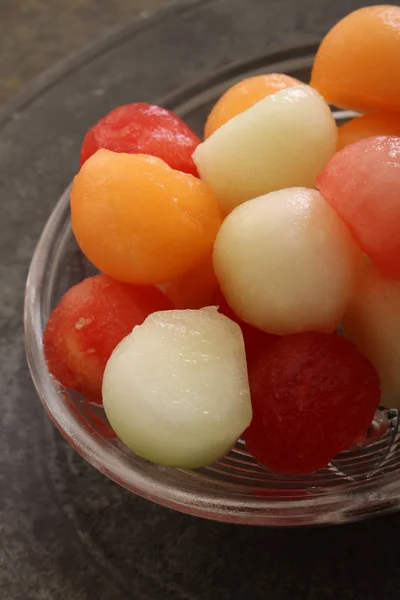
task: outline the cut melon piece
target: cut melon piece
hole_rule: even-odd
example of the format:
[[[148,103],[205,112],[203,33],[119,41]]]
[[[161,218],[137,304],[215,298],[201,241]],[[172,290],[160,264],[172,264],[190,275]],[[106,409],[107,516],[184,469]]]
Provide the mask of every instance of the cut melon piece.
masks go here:
[[[103,381],[103,398],[104,408],[111,425],[119,437],[129,448],[142,457],[159,464],[185,468],[201,467],[217,460],[229,450],[251,421],[252,415],[243,337],[238,325],[218,312],[215,307],[198,310],[175,310],[155,313],[147,318],[143,325],[134,329],[116,348],[107,364]]]
[[[244,321],[266,332],[277,334],[287,334],[305,331],[333,332],[339,324],[351,295],[358,251],[345,225],[318,191],[302,188],[293,188],[275,192],[249,201],[236,208],[223,222],[214,246],[214,269],[225,297],[236,314]]]
[[[389,408],[400,408],[400,281],[395,281],[383,278],[376,269],[370,266],[365,272],[361,279],[343,322],[345,336],[356,344],[360,351],[368,358],[375,368],[380,378],[382,393],[382,404]]]
[[[337,137],[337,128],[328,106],[320,95],[307,85],[299,85],[284,89],[259,101],[255,105],[234,117],[216,131],[195,149],[193,157],[201,177],[205,181],[212,187],[223,212],[228,213],[242,202],[275,190],[295,186],[314,187],[317,175],[336,151]]]
[[[378,136],[361,140],[342,149],[332,158],[319,176],[317,182],[318,188],[347,224],[361,248],[385,276],[400,279],[400,137],[390,136]]]
[[[364,7],[354,11],[347,15],[333,26],[322,41],[314,60],[311,83],[326,99],[329,103],[363,112],[381,110],[398,112],[400,103],[400,6],[382,4]]]

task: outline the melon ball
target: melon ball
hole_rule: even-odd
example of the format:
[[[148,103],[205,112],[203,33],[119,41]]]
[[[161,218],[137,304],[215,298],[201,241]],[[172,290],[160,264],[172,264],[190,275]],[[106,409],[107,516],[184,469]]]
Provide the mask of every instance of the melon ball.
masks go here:
[[[148,155],[119,153],[101,149],[88,159],[74,179],[71,192],[71,224],[76,239],[83,253],[99,270],[120,281],[142,285],[160,284],[182,276],[195,267],[211,250],[221,219],[218,204],[209,186],[192,175],[172,169],[160,158]]]
[[[212,109],[205,124],[204,137],[207,138],[225,123],[238,114],[249,108],[257,102],[269,95],[291,86],[301,84],[301,82],[285,74],[279,73],[266,73],[243,79],[229,88],[219,99]]]
[[[398,112],[400,100],[400,8],[397,1],[393,3],[398,6],[384,5],[366,6],[352,12],[336,23],[323,39],[314,60],[311,81],[312,86],[319,90],[330,103],[364,112],[379,110]],[[357,4],[344,2],[343,7],[347,6]]]
[[[225,297],[237,315],[246,322],[266,332],[278,334],[286,334],[307,331],[333,332],[339,324],[352,292],[354,273],[358,257],[358,251],[347,228],[335,212],[318,191],[304,188],[292,188],[274,192],[249,201],[236,208],[224,221],[217,237],[214,248],[214,269]]]
[[[205,181],[211,186],[223,212],[228,213],[239,204],[250,199],[275,190],[295,186],[315,187],[316,177],[336,151],[337,137],[337,128],[328,106],[320,95],[307,85],[299,85],[284,89],[261,100],[248,109],[234,117],[216,131],[195,149],[193,157],[201,177]]]
[[[243,336],[238,325],[212,307],[199,310],[174,310],[155,313],[150,316],[117,346],[107,364],[103,381],[103,398],[104,408],[111,425],[122,441],[137,454],[159,464],[184,468],[194,468],[213,463],[230,449],[251,421],[252,413]]]
[[[376,136],[395,136],[400,137],[400,115],[383,112],[375,112],[377,113],[368,114],[357,117],[350,120],[338,129],[338,140],[337,151],[343,148],[360,140]]]
[[[247,448],[260,463],[278,472],[297,474],[311,473],[326,466],[337,454],[349,448],[354,441],[366,432],[372,421],[380,400],[379,379],[371,364],[357,349],[353,344],[341,336],[333,334],[329,335],[313,332],[306,332],[298,334],[283,336],[260,352],[249,368],[249,377],[253,410],[253,421],[244,434]]]
[[[400,137],[392,136],[378,136],[360,140],[338,151],[317,178],[318,188],[347,224],[359,246],[385,276],[395,279],[400,279],[400,238],[399,234],[400,218]]]
[[[382,393],[382,404],[388,407],[400,408],[400,281],[385,279],[374,267],[370,266],[364,271],[343,321],[345,336],[356,344],[359,349],[370,361],[374,366],[380,378]]]
[[[107,362],[112,352],[117,345],[132,329],[136,325],[141,325],[147,316],[156,311],[172,309],[174,305],[162,291],[152,286],[136,286],[119,282],[101,273],[83,280],[67,290],[50,316],[43,335],[43,345],[49,372],[64,386],[84,394],[92,402],[100,404],[103,374]]]

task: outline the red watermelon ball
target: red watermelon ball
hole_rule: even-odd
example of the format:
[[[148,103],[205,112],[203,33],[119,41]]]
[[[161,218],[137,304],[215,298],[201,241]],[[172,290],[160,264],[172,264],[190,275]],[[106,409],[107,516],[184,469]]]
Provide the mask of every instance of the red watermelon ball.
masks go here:
[[[390,136],[375,136],[354,143],[337,152],[317,178],[317,187],[325,198],[336,210],[348,226],[359,246],[374,263],[384,276],[396,279],[400,277],[400,137]]]
[[[69,289],[64,295],[50,316],[43,337],[44,350],[49,370],[54,377],[64,386],[82,393],[92,402],[101,403],[102,396],[101,391],[103,375],[106,364],[112,352],[122,339],[131,332],[136,325],[141,325],[150,313],[172,308],[172,304],[160,290],[151,286],[138,286],[121,283],[105,275],[97,275],[86,279]]]
[[[107,149],[114,152],[133,154],[148,154],[162,159],[172,168],[198,177],[197,169],[192,159],[192,153],[201,141],[192,130],[175,114],[167,109],[141,102],[121,106],[113,110],[105,116],[87,132],[83,141],[80,157],[80,166],[84,164],[86,160],[100,149]]]
[[[256,360],[249,363],[249,379],[253,412],[253,418],[251,424],[244,434],[247,450],[263,465],[275,471],[288,474],[308,474],[326,466],[336,455],[350,447],[354,440],[370,426],[380,402],[381,394],[378,376],[370,363],[356,348],[353,344],[340,335],[306,332],[281,337],[274,343],[266,347],[264,353],[257,353]]]

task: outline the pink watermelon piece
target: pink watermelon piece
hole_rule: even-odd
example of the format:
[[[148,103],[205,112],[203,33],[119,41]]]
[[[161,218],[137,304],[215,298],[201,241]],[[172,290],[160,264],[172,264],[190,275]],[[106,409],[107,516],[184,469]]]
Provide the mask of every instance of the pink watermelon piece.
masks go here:
[[[337,152],[317,178],[317,187],[347,224],[359,246],[370,258],[384,275],[390,278],[400,278],[400,137],[390,136],[377,136],[358,141]]]

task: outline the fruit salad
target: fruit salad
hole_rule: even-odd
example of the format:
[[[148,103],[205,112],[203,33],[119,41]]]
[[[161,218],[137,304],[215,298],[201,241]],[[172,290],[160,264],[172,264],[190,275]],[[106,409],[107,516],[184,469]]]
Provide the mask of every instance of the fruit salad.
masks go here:
[[[70,203],[72,230],[82,252],[100,273],[70,288],[50,315],[42,340],[49,370],[60,385],[83,394],[88,402],[103,406],[110,427],[125,445],[142,458],[169,467],[195,469],[217,462],[242,437],[250,454],[264,467],[283,474],[308,474],[327,466],[336,455],[352,447],[366,435],[378,407],[400,408],[400,8],[396,6],[370,6],[349,14],[332,28],[319,47],[308,85],[282,73],[259,74],[234,84],[216,103],[205,122],[203,140],[169,109],[141,102],[116,107],[85,134],[80,155],[80,169],[73,181]],[[338,128],[331,106],[355,110],[360,114]]]

